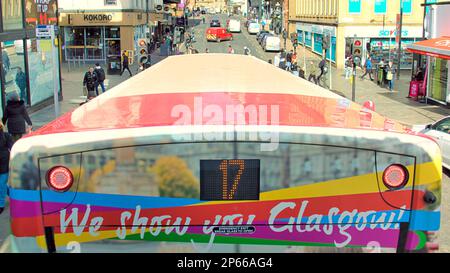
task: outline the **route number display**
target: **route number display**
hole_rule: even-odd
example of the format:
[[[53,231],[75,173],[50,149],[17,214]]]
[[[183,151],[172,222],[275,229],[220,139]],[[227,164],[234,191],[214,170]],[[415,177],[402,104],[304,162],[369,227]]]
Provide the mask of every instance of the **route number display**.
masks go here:
[[[207,201],[245,200],[259,200],[260,182],[260,160],[256,160],[252,159],[248,160],[238,159],[234,159],[230,160],[200,160],[200,199]]]

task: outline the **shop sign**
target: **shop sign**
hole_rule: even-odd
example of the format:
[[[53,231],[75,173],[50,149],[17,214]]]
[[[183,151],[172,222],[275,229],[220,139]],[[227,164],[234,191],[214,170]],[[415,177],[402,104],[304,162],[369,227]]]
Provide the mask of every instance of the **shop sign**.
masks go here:
[[[113,15],[101,14],[87,14],[83,15],[83,21],[94,22],[107,22],[112,21],[113,17]]]
[[[379,33],[379,37],[390,37],[397,36],[397,30],[380,30]],[[402,30],[402,37],[405,37],[409,35],[409,34],[408,30]]]

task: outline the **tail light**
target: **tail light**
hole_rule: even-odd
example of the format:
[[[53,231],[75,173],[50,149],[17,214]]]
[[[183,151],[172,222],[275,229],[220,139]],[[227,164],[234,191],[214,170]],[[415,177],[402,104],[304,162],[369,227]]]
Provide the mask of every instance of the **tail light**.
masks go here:
[[[58,192],[64,192],[68,191],[71,187],[73,183],[73,176],[71,171],[67,168],[63,166],[58,166],[51,168],[47,173],[47,183],[50,188],[51,189]]]
[[[409,173],[407,169],[403,165],[397,164],[393,164],[389,166],[388,166],[383,173],[382,179],[385,186],[391,190],[397,190],[403,188],[407,183],[409,179]]]

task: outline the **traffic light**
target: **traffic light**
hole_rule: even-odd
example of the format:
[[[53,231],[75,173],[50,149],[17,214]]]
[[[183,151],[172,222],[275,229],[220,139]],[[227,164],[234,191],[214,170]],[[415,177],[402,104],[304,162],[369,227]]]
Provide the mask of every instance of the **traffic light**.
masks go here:
[[[144,38],[140,39],[138,41],[139,50],[138,59],[139,64],[140,63],[146,63],[148,59],[148,44],[146,39]]]

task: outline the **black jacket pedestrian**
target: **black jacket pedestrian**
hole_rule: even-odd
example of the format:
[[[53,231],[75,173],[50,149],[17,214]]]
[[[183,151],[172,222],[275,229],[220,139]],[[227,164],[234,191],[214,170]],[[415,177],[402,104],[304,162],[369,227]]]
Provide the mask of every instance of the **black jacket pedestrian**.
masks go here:
[[[32,126],[32,122],[29,116],[25,107],[25,104],[23,100],[17,101],[8,101],[6,106],[2,120],[4,124],[7,124],[8,132],[11,134],[26,134],[26,122],[30,126]]]
[[[104,82],[105,78],[106,78],[104,69],[100,67],[96,67],[94,70],[95,75],[96,73],[97,80],[99,83]]]
[[[13,145],[13,140],[10,134],[8,133],[2,132],[4,131],[0,129],[0,174],[8,173],[9,171],[9,165],[10,151]]]
[[[97,84],[97,76],[95,72],[91,73],[88,71],[86,73],[84,77],[83,84],[84,85],[87,87],[88,91],[94,91]]]

